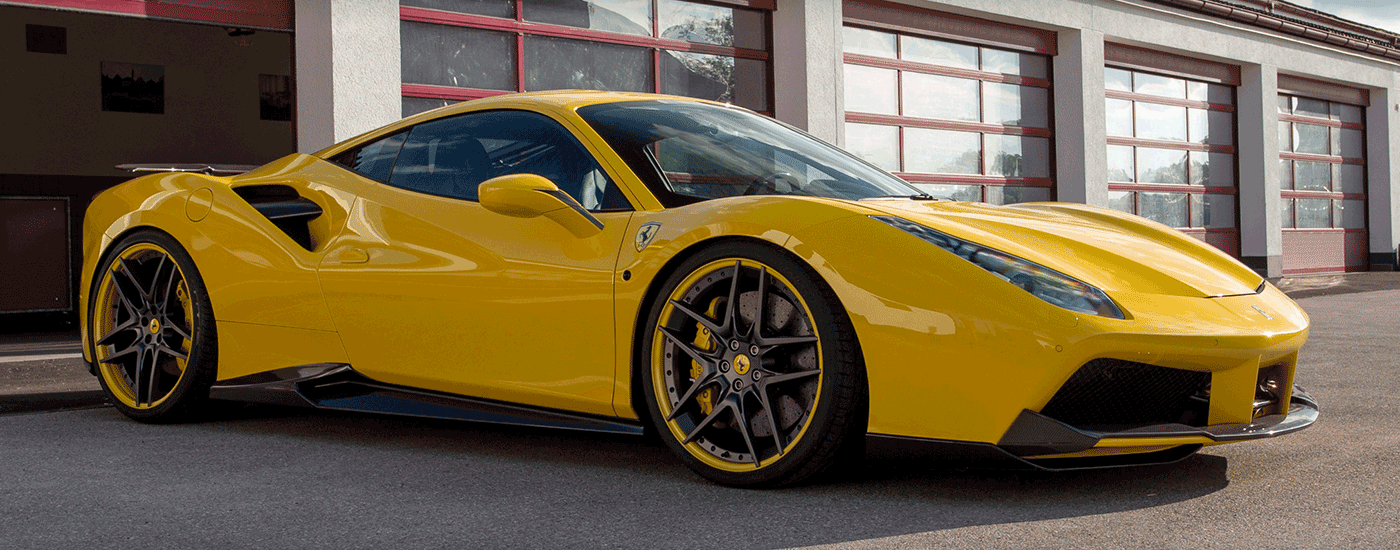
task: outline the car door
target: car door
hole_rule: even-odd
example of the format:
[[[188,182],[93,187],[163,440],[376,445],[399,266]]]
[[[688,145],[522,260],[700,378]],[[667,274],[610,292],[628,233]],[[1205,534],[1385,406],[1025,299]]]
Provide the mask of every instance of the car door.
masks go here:
[[[537,113],[505,110],[472,113],[426,122],[385,140],[373,153],[382,160],[398,149],[381,184],[367,186],[352,208],[345,230],[329,247],[319,271],[328,305],[355,370],[383,382],[532,405],[611,415],[614,381],[615,339],[612,309],[614,268],[632,208],[588,151],[559,122]],[[543,175],[572,196],[604,224],[601,232],[581,239],[547,217],[517,218],[490,212],[476,201],[477,187],[484,179],[514,173]]]

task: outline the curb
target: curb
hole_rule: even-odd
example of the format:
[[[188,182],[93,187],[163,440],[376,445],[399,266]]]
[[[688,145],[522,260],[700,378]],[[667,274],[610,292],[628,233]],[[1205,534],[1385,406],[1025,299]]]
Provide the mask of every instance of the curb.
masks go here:
[[[107,406],[108,402],[103,392],[99,390],[91,391],[61,392],[33,394],[0,395],[0,415],[6,415],[92,408]]]

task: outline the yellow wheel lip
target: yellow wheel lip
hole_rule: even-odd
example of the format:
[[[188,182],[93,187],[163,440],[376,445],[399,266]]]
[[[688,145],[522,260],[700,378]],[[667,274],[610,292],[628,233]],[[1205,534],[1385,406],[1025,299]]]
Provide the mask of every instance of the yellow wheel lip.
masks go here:
[[[114,328],[115,320],[111,315],[99,315],[99,312],[109,312],[117,305],[113,275],[121,260],[129,260],[141,253],[149,251],[165,255],[180,277],[179,287],[188,288],[188,280],[179,265],[168,251],[155,243],[143,242],[132,244],[114,256],[104,269],[93,297],[92,339],[94,343],[93,356],[99,374],[112,394],[122,405],[139,410],[153,409],[166,402],[183,381],[188,369],[188,360],[175,358],[180,374],[170,392],[149,403],[140,403],[119,367],[102,361],[112,355],[111,345],[97,345],[97,341]],[[189,291],[175,293],[186,314],[186,324],[191,330],[190,336],[194,338],[193,309]],[[188,339],[181,350],[188,356],[194,343]],[[160,328],[158,322],[153,319],[156,329]]]
[[[756,465],[751,461],[741,463],[724,460],[709,453],[697,441],[682,445],[691,456],[711,467],[728,472],[738,473],[758,471],[786,457],[804,438],[816,417],[816,409],[820,406],[822,397],[822,384],[825,374],[822,350],[821,334],[805,299],[790,281],[771,266],[753,259],[737,257],[724,257],[709,262],[695,269],[679,283],[667,298],[658,318],[658,324],[675,313],[675,308],[669,302],[673,300],[679,301],[684,292],[705,276],[717,270],[734,266],[735,262],[739,262],[741,267],[766,268],[769,277],[774,277],[790,290],[799,302],[817,340],[817,389],[804,425],[779,454],[762,460]],[[650,367],[653,390],[662,419],[675,441],[683,441],[686,435],[675,420],[664,421],[673,410],[670,404],[664,377],[663,350],[665,338],[660,331],[654,329]]]

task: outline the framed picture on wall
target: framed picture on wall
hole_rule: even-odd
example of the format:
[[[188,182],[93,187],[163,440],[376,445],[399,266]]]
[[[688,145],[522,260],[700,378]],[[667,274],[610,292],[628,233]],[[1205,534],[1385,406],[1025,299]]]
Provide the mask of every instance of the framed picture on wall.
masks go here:
[[[103,61],[101,65],[102,86],[102,110],[107,111],[158,114],[164,114],[164,66],[156,65]]]
[[[273,75],[259,74],[260,119],[272,121],[291,121],[291,98],[289,82],[289,76],[283,75]]]

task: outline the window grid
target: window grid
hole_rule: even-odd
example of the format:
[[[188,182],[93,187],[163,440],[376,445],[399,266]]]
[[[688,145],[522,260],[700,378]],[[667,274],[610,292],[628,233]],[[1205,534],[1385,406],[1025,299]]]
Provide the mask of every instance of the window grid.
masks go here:
[[[1108,70],[1126,72],[1130,77],[1129,90],[1106,89],[1105,94],[1109,106],[1115,100],[1128,102],[1130,136],[1110,134],[1106,140],[1110,147],[1127,147],[1131,152],[1127,168],[1132,181],[1114,178],[1114,171],[1110,168],[1108,189],[1115,208],[1148,217],[1190,233],[1200,235],[1219,234],[1227,236],[1238,234],[1237,173],[1236,120],[1235,87],[1174,75],[1163,75],[1139,69],[1109,65]],[[1182,140],[1139,137],[1138,104],[1187,108]],[[1178,151],[1184,153],[1183,184],[1139,182],[1142,171],[1140,149]],[[1191,135],[1190,108],[1210,113],[1229,113],[1229,144],[1196,142],[1200,136]],[[1174,220],[1143,211],[1144,193],[1184,194],[1184,212]],[[1194,153],[1205,155],[1213,153],[1230,155],[1229,178],[1230,185],[1210,185],[1206,167],[1193,161]],[[1182,97],[1170,97],[1136,91],[1139,75],[1183,82]],[[1229,223],[1213,226],[1207,212],[1196,210],[1206,206],[1206,201],[1222,201],[1231,205],[1225,218]],[[1208,98],[1211,85],[1228,91],[1227,97],[1216,97],[1216,101],[1190,98],[1192,85],[1197,87],[1204,86]],[[1207,117],[1207,136],[1211,125]]]
[[[773,0],[684,0],[692,4],[764,11],[764,50],[708,44],[661,38],[659,0],[651,0],[651,36],[642,36],[529,21],[524,18],[526,0],[514,0],[514,18],[504,18],[400,5],[400,20],[465,28],[513,33],[515,83],[514,90],[489,89],[408,83],[401,83],[401,95],[407,100],[439,100],[446,104],[504,94],[527,91],[526,80],[525,40],[527,36],[569,39],[646,48],[650,50],[652,93],[663,93],[662,65],[661,54],[665,51],[712,55],[758,61],[764,63],[763,105],[755,111],[771,116],[773,107],[771,52],[772,42],[771,12],[774,8]]]
[[[1018,201],[1006,194],[1014,188],[1033,188],[1028,193],[1032,200],[1053,200],[1053,121],[1049,107],[1052,103],[1049,58],[1043,56],[1045,78],[985,70],[987,51],[1024,55],[1035,55],[1013,50],[953,42],[940,37],[912,34],[906,29],[897,32],[873,26],[847,23],[846,28],[894,35],[893,58],[851,52],[848,44],[843,59],[847,66],[887,69],[895,72],[895,114],[861,111],[847,106],[846,123],[895,129],[896,152],[893,166],[884,166],[887,170],[913,184],[951,184],[955,186],[978,186],[973,196],[957,195],[957,199],[1001,203]],[[977,82],[977,121],[911,116],[905,102],[906,78],[911,74],[947,77]],[[978,174],[922,171],[911,165],[908,148],[911,130],[930,130],[976,134]],[[1022,86],[1045,90],[1045,112],[1031,116],[1044,116],[1044,127],[1001,124],[987,121],[988,83]],[[1015,176],[993,175],[988,158],[990,140],[998,136],[1018,136],[1045,139],[1046,150],[1042,167],[1043,176]],[[975,48],[977,69],[930,64],[906,59],[906,41],[912,38]],[[851,143],[849,129],[847,147],[855,150],[859,145]]]
[[[1367,203],[1366,178],[1364,109],[1360,106],[1288,94],[1279,94],[1278,118],[1280,127],[1280,210],[1282,227],[1289,232],[1328,231],[1365,232]],[[1327,128],[1327,153],[1295,151],[1299,146],[1298,124]],[[1329,171],[1327,190],[1298,189],[1300,163],[1327,165]],[[1340,150],[1342,145],[1341,131],[1359,131],[1359,140],[1354,156]],[[1344,184],[1341,180],[1343,170],[1359,172],[1359,192],[1349,192],[1339,189]],[[1299,217],[1304,204],[1329,206],[1318,211],[1327,213],[1327,220],[1323,223],[1320,216]],[[1326,117],[1316,112],[1301,111],[1300,102],[1310,102],[1313,107],[1325,106],[1328,112]],[[1348,207],[1361,209],[1360,214],[1345,215]],[[1351,116],[1343,115],[1344,110],[1355,114]]]

